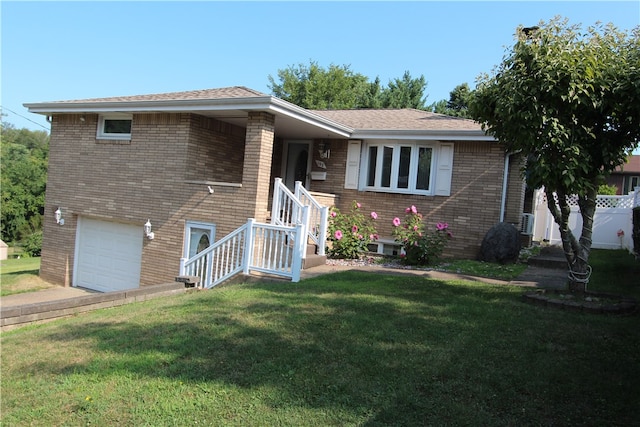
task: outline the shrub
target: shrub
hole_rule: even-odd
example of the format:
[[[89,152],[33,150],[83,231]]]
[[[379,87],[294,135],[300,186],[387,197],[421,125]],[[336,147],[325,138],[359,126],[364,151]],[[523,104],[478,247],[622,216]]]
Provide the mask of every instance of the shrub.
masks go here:
[[[434,231],[427,231],[424,223],[422,214],[420,214],[415,206],[411,206],[405,210],[406,215],[403,222],[397,216],[393,221],[394,228],[393,233],[395,240],[404,248],[404,254],[402,257],[402,262],[408,265],[425,265],[437,262],[445,248],[447,241],[453,237],[446,222],[441,222],[437,223]]]
[[[601,184],[598,188],[598,195],[616,195],[617,193],[617,186],[613,185]]]
[[[24,240],[23,245],[23,254],[32,257],[36,257],[41,255],[42,241],[42,231],[39,231],[32,234]]]
[[[334,258],[355,259],[368,250],[368,244],[378,239],[378,235],[373,223],[377,218],[376,212],[372,212],[367,216],[361,210],[361,205],[357,201],[353,201],[351,209],[348,213],[342,213],[338,208],[332,207],[330,211],[329,224],[328,230],[329,234],[328,239],[332,244],[328,251],[329,256]]]

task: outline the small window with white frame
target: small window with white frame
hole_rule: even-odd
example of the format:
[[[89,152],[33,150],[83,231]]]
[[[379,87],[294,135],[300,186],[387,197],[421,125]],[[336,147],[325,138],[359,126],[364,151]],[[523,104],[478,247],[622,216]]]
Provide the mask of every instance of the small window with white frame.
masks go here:
[[[434,163],[436,155],[435,147],[429,144],[414,142],[389,141],[383,142],[368,143],[363,153],[363,163],[365,167],[363,171],[363,189],[373,191],[414,194],[433,194],[433,186],[435,171]]]
[[[102,139],[108,139],[127,140],[131,139],[132,119],[132,115],[128,114],[107,114],[99,116],[97,134],[97,138]]]

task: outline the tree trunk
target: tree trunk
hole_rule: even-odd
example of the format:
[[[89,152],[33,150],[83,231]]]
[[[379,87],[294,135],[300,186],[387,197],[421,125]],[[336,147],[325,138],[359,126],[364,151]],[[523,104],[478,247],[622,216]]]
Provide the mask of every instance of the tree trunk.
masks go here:
[[[568,196],[561,191],[556,191],[557,202],[553,191],[545,190],[547,197],[547,205],[555,221],[559,226],[563,249],[568,265],[568,291],[575,293],[585,293],[591,270],[588,262],[592,241],[593,218],[595,211],[595,201],[597,193],[595,189],[588,192],[586,196],[579,198],[578,202],[583,222],[580,240],[576,239],[569,227],[569,220],[571,208],[568,202]]]

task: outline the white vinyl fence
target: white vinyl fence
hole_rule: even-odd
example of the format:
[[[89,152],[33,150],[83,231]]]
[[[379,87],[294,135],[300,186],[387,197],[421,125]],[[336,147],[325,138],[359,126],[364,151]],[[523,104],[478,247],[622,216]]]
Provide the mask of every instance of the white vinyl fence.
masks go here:
[[[593,228],[592,247],[603,249],[626,249],[633,253],[632,227],[632,210],[634,206],[640,206],[640,187],[636,187],[635,191],[626,196],[597,196]],[[534,228],[533,241],[547,241],[553,245],[561,245],[560,231],[547,207],[546,196],[543,190],[538,190],[536,195]],[[581,234],[582,224],[582,218],[579,212],[577,197],[570,199],[571,212],[569,226],[575,236],[579,238]]]

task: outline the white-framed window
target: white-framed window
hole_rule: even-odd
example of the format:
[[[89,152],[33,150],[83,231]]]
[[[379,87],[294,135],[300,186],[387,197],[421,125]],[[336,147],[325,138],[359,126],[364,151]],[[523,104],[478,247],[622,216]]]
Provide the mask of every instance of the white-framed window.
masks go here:
[[[350,141],[347,156],[347,170],[345,181],[345,188],[356,188],[363,191],[387,192],[409,194],[436,195],[443,195],[448,196],[450,192],[453,155],[453,144],[436,142],[382,140],[378,141],[367,141],[363,144],[359,141]]]
[[[131,139],[132,115],[128,114],[106,114],[99,116],[97,134],[97,138],[102,139],[110,139],[127,140]]]
[[[364,189],[372,191],[388,191],[418,194],[432,194],[434,147],[424,144],[402,142],[398,143],[385,142],[383,143],[368,143],[364,155]]]

